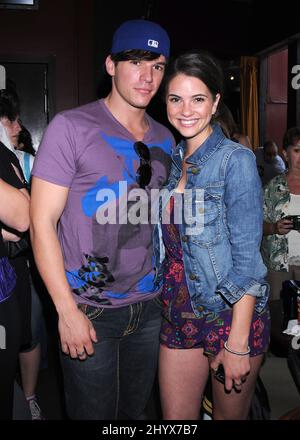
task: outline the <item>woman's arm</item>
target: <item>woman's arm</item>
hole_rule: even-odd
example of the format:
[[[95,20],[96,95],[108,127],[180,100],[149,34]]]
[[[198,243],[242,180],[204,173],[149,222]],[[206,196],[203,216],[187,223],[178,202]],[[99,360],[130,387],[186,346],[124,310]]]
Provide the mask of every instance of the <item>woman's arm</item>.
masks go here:
[[[238,352],[244,353],[247,352],[249,346],[248,341],[255,303],[255,297],[245,294],[233,307],[231,328],[227,343],[228,348]],[[228,358],[232,372],[233,377],[237,377],[238,382],[249,373],[250,369],[249,356],[244,356],[234,355],[225,350],[224,356]]]
[[[235,351],[242,352],[246,352],[248,347],[248,341],[250,330],[251,323],[254,310],[255,302],[255,297],[245,294],[238,302],[233,305],[232,318],[231,328],[230,333],[228,339],[228,347]]]
[[[275,223],[271,223],[264,221],[263,224],[263,234],[264,236],[273,235],[277,233],[277,224]]]
[[[6,225],[20,232],[25,232],[29,227],[29,200],[26,196],[22,191],[13,187],[0,179],[0,221]]]
[[[279,235],[284,235],[288,233],[291,229],[293,221],[282,218],[276,221],[276,218],[278,218],[279,214],[277,206],[278,202],[278,196],[276,190],[279,184],[282,185],[282,177],[277,175],[277,178],[271,180],[264,188],[263,213],[264,220],[263,225],[263,235],[266,236],[278,234]],[[283,199],[285,202],[287,199],[286,194],[284,194]]]
[[[266,269],[263,264],[260,252],[260,248],[262,236],[263,214],[262,207],[263,203],[261,183],[258,174],[254,155],[250,150],[242,148],[234,151],[228,161],[225,180],[225,187],[224,202],[226,209],[226,224],[229,232],[230,250],[232,262],[231,267],[218,284],[217,291],[232,305],[239,301],[245,293],[253,296],[260,297],[258,308],[263,307],[266,300],[265,295],[265,290],[261,282],[266,273]]]
[[[218,286],[218,290],[232,305],[232,322],[227,344],[228,349],[241,354],[235,354],[225,349],[221,350],[213,361],[211,366],[214,370],[222,362],[225,372],[225,383],[226,389],[231,390],[235,383],[241,383],[247,376],[250,370],[250,366],[248,346],[248,341],[253,313],[256,302],[256,297],[263,295],[263,289],[260,282],[264,272],[259,251],[262,234],[262,225],[263,219],[262,206],[263,202],[261,188],[254,155],[248,150],[243,149],[235,152],[232,156],[227,170],[225,196],[227,224],[230,234],[232,268]]]
[[[265,236],[272,235],[276,234],[283,235],[287,234],[292,228],[293,221],[289,220],[283,218],[274,223],[269,223],[265,221],[264,220],[263,227],[263,235]]]
[[[2,228],[1,231],[2,236],[3,240],[3,241],[7,242],[9,241],[14,242],[18,242],[21,238],[21,236],[19,235],[17,235]]]
[[[227,342],[228,349],[239,353],[247,353],[249,348],[248,343],[249,334],[255,303],[255,297],[245,294],[238,302],[234,304],[232,314],[232,320],[230,333]],[[211,367],[214,371],[220,363],[224,366],[225,374],[225,386],[227,390],[230,390],[234,387],[235,383],[240,384],[245,381],[250,370],[250,358],[249,354],[242,355],[234,354],[227,350],[225,349],[220,351],[211,364]]]

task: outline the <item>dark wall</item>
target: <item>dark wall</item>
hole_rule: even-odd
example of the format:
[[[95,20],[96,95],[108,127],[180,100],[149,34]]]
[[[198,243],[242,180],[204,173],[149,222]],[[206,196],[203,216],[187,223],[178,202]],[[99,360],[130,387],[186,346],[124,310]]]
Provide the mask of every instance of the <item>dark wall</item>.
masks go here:
[[[158,22],[164,26],[170,34],[172,46],[172,53],[175,54],[183,50],[196,48],[209,50],[222,59],[231,59],[246,55],[253,55],[257,52],[277,43],[291,35],[300,32],[299,18],[300,4],[293,0],[286,0],[277,4],[268,2],[264,0],[216,0],[212,1],[190,0],[186,2],[182,0],[128,0],[124,2],[113,3],[96,0],[97,30],[99,49],[109,47],[110,38],[114,29],[124,20],[144,17]]]
[[[286,0],[278,5],[260,0],[216,0],[212,2],[196,0],[133,0],[119,1],[89,0],[39,0],[39,10],[0,10],[0,38],[1,44],[0,53],[12,55],[45,56],[54,56],[56,61],[55,95],[56,111],[82,104],[94,99],[97,85],[103,80],[103,61],[109,51],[112,33],[123,20],[142,17],[155,20],[167,28],[171,38],[173,55],[185,49],[198,48],[210,50],[222,60],[236,60],[242,55],[251,55],[280,41],[288,36],[300,31],[299,18],[297,2]],[[107,91],[100,87],[100,94]]]
[[[182,0],[128,0],[124,2],[119,2],[113,5],[109,2],[105,2],[98,0],[96,4],[96,39],[97,43],[96,60],[97,79],[101,84],[99,88],[99,96],[103,96],[107,91],[107,85],[100,82],[104,77],[102,62],[109,51],[112,34],[119,24],[124,20],[144,17],[156,21],[166,28],[171,38],[171,51],[173,55],[187,49],[204,49],[213,52],[223,63],[226,87],[226,102],[234,113],[238,116],[239,96],[238,88],[239,66],[239,58],[243,55],[253,55],[267,48],[300,31],[298,5],[291,0],[286,0],[277,5],[263,0],[218,0],[210,1],[190,0],[186,2]],[[151,106],[154,116],[159,114],[160,119],[164,119],[164,108],[156,97]],[[238,80],[234,83],[227,80],[232,72]]]
[[[95,32],[94,19],[94,0],[39,0],[39,10],[6,10],[0,9],[0,36],[1,46],[0,53],[12,56],[44,57],[51,56],[55,57],[55,85],[54,96],[57,111],[88,102],[95,96],[95,80],[94,57]]]
[[[122,21],[129,19],[146,18],[156,21],[166,28],[170,36],[171,42],[171,51],[174,55],[183,50],[196,48],[210,50],[222,59],[228,59],[238,57],[249,52],[253,42],[251,38],[251,22],[250,17],[252,10],[247,3],[237,4],[229,0],[210,2],[202,2],[198,0],[190,0],[185,4],[183,0],[129,0],[125,2],[119,2],[113,6],[108,2],[96,1],[96,26],[98,63],[100,56],[106,54],[109,49],[112,33]],[[102,65],[98,64],[100,77]]]

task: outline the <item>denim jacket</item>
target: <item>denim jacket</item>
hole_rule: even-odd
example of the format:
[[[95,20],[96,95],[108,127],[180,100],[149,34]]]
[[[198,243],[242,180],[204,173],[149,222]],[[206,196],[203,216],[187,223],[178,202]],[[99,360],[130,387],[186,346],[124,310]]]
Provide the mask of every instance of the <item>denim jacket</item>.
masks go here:
[[[185,216],[179,227],[186,278],[193,308],[196,316],[201,316],[203,311],[216,312],[229,308],[245,294],[257,297],[255,307],[258,312],[264,309],[268,298],[268,286],[264,279],[266,271],[260,252],[263,218],[263,201],[261,183],[257,171],[255,156],[252,151],[226,138],[218,125],[214,125],[212,133],[202,145],[187,160],[188,165],[186,189],[192,191],[192,212],[199,214],[199,229],[195,228],[196,233],[190,233],[190,225]],[[182,175],[182,162],[184,155],[185,143],[181,142],[176,148],[172,156],[172,166],[165,193],[160,197],[158,221],[153,230],[154,252],[156,271],[156,281],[161,284],[163,276],[163,265],[165,254],[161,225],[164,210]],[[202,200],[197,200],[196,189],[202,190]]]

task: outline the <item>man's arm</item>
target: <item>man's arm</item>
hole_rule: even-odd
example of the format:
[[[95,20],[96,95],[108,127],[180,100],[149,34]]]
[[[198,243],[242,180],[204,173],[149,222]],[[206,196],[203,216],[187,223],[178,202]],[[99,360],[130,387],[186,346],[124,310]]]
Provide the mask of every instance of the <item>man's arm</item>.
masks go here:
[[[97,342],[95,331],[91,323],[88,319],[77,307],[65,274],[65,269],[61,247],[57,235],[57,224],[62,214],[65,207],[68,195],[68,188],[53,184],[35,177],[33,177],[31,191],[31,205],[30,212],[31,222],[30,229],[32,246],[37,266],[56,308],[59,319],[59,330],[63,352],[71,355],[71,357],[76,358],[78,353],[86,351],[87,354],[92,354],[94,350],[92,342]],[[84,359],[85,355],[79,358]]]

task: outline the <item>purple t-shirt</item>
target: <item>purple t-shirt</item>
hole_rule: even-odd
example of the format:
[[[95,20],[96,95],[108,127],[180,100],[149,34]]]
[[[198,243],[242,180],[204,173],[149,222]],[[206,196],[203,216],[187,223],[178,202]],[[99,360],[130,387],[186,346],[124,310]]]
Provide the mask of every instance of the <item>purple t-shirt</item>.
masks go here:
[[[140,159],[133,147],[135,140],[131,133],[115,119],[106,106],[103,99],[78,108],[59,113],[50,123],[44,135],[35,160],[32,175],[52,183],[69,188],[67,202],[58,226],[58,234],[62,249],[67,277],[76,301],[98,307],[118,307],[144,300],[150,299],[157,294],[158,288],[154,286],[154,275],[152,251],[152,226],[149,221],[139,225],[125,219],[130,210],[136,214],[145,213],[145,204],[148,204],[149,197],[143,200],[144,205],[138,209],[136,202],[127,200],[127,194],[131,189],[140,187],[136,182],[136,172],[140,165]],[[145,194],[154,188],[161,188],[166,181],[169,171],[171,150],[174,145],[174,139],[169,130],[146,115],[149,126],[143,141],[150,149],[152,177]],[[109,222],[103,224],[109,215]]]

